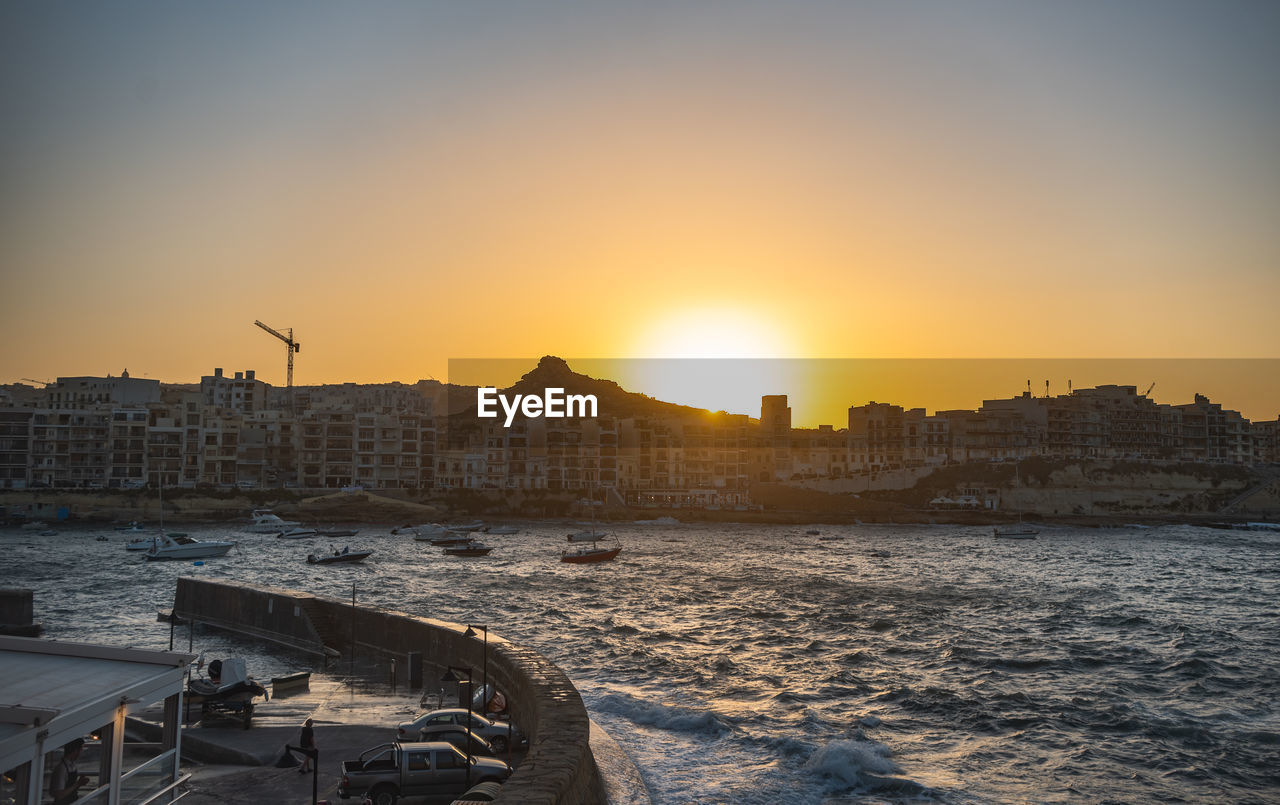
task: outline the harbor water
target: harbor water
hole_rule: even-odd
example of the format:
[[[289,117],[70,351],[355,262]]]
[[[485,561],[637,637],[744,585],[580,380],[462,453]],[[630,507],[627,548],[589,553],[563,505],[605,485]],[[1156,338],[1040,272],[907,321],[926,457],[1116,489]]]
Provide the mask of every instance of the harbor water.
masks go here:
[[[364,565],[308,566],[306,554],[329,548],[328,542],[239,533],[233,526],[187,528],[192,537],[237,539],[233,553],[203,562],[149,562],[122,547],[132,534],[81,527],[47,537],[11,528],[0,533],[0,586],[33,588],[37,615],[51,638],[166,649],[170,634],[155,612],[172,605],[177,575],[225,578],[349,599],[354,585],[358,601],[462,623],[487,624],[494,633],[536,647],[574,679],[591,714],[634,758],[656,803],[897,802],[989,803],[1176,802],[1276,803],[1280,797],[1280,534],[1173,526],[1145,529],[1044,528],[1036,541],[995,541],[989,528],[949,526],[779,526],[635,524],[609,526],[624,548],[616,562],[577,566],[557,561],[570,525],[525,522],[517,535],[484,537],[496,550],[484,558],[456,558],[383,527],[365,527],[348,543],[376,551]],[[312,659],[247,639],[196,631],[195,651],[244,654],[258,678],[311,668]]]

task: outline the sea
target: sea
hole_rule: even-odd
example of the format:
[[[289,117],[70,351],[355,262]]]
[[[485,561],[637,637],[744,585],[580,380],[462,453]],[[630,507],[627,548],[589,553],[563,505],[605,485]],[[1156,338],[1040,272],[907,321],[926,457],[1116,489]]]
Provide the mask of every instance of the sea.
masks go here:
[[[462,623],[485,624],[495,634],[530,645],[560,666],[576,684],[592,717],[632,756],[657,804],[696,803],[1262,803],[1280,803],[1280,534],[1175,526],[1119,528],[1044,527],[1037,540],[997,541],[990,528],[932,525],[691,525],[659,521],[608,526],[624,550],[611,564],[573,565],[557,561],[572,523],[525,522],[517,535],[484,537],[496,550],[487,558],[456,558],[383,527],[366,527],[343,544],[376,551],[363,566],[311,566],[304,556],[329,544],[236,532],[234,525],[189,528],[192,537],[237,539],[233,554],[203,562],[147,562],[122,548],[129,534],[81,527],[45,537],[14,529],[0,531],[0,586],[30,586],[48,637],[167,649],[171,633],[155,611],[172,605],[176,576],[192,574],[290,588]],[[258,678],[296,671],[313,660],[267,644],[197,631],[193,642],[244,654]]]

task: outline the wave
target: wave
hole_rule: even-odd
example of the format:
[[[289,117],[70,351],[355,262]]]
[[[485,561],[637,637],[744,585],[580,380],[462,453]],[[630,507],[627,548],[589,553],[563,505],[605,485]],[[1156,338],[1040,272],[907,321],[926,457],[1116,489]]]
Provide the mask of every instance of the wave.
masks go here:
[[[868,793],[893,793],[912,797],[928,795],[929,791],[927,787],[913,781],[891,776],[900,773],[899,767],[893,762],[891,749],[884,744],[864,738],[852,738],[833,741],[820,746],[803,765],[806,770],[830,779],[837,783],[840,787]]]
[[[670,731],[719,737],[731,733],[735,728],[727,719],[711,711],[664,704],[636,698],[627,694],[615,693],[605,695],[593,703],[592,709],[624,718],[636,724]]]

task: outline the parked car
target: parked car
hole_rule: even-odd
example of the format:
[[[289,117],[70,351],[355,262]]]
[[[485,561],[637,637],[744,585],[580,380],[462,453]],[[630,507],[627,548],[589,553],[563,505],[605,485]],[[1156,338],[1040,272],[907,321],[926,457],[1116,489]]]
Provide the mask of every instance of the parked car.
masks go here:
[[[511,767],[498,759],[472,756],[469,760],[465,753],[443,740],[403,746],[397,743],[379,745],[361,754],[357,760],[344,761],[341,766],[342,778],[337,790],[338,796],[346,800],[354,795],[366,795],[376,805],[393,805],[400,796],[458,795],[479,782],[503,782],[511,775]]]
[[[422,741],[445,741],[455,746],[464,752],[483,757],[492,757],[496,754],[492,744],[473,730],[468,731],[464,725],[435,725],[422,728],[420,732]]]
[[[429,727],[439,727],[444,725],[467,727],[468,710],[462,708],[446,708],[425,713],[418,716],[413,720],[399,724],[397,730],[397,740],[407,742],[424,740],[422,736],[422,729]],[[514,740],[513,746],[520,746],[524,739],[519,730],[509,723],[490,719],[472,711],[470,729],[489,742],[496,753],[506,752],[510,742]]]

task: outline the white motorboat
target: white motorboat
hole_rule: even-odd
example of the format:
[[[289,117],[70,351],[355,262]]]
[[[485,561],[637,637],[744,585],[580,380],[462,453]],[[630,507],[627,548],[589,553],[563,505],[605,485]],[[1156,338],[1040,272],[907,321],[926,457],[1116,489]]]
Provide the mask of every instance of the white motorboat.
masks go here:
[[[131,551],[142,551],[147,550],[154,546],[158,540],[158,536],[150,536],[152,537],[138,538],[130,541],[125,545],[125,549]]]
[[[147,560],[180,560],[209,558],[225,555],[236,543],[228,541],[200,541],[182,534],[167,534],[156,538],[156,542],[144,555]]]
[[[283,539],[300,539],[311,538],[319,536],[319,532],[313,529],[303,528],[294,528],[279,532],[276,536]]]
[[[288,521],[267,510],[255,510],[252,514],[252,520],[250,524],[241,530],[251,533],[274,534],[300,527],[301,523],[294,521]]]

